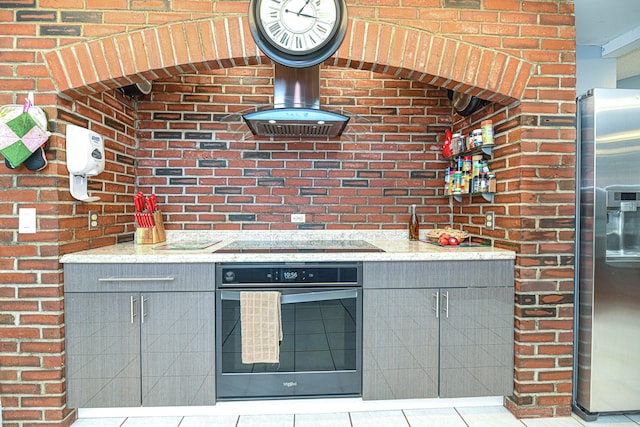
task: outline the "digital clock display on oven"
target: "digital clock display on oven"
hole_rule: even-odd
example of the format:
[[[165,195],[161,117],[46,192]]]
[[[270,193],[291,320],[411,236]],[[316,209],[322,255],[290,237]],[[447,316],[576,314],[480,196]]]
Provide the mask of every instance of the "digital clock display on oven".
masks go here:
[[[281,276],[283,281],[294,281],[301,277],[303,275],[299,274],[298,270],[283,270]]]

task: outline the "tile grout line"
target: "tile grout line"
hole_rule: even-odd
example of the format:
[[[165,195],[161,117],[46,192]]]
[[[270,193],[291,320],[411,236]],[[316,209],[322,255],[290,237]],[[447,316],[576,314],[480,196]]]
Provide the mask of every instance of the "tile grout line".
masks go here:
[[[404,409],[401,410],[401,411],[404,418],[406,422],[408,427],[411,427],[411,425],[408,419]]]
[[[460,418],[465,425],[465,426],[469,427],[469,425],[464,418],[459,412],[457,407],[453,407],[454,410]]]

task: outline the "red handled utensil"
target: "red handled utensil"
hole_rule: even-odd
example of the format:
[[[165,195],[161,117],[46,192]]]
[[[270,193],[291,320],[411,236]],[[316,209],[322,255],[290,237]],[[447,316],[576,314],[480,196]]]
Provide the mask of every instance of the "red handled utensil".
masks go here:
[[[135,209],[135,220],[138,227],[144,227],[142,216],[142,214],[141,214],[144,209],[144,197],[142,192],[138,192],[137,194],[133,196],[134,203]]]
[[[154,226],[154,221],[153,217],[151,213],[144,213],[147,225],[147,227],[151,228],[152,227]]]
[[[147,210],[150,214],[154,213],[156,209],[156,198],[155,194],[151,194],[151,195],[146,197],[145,199],[145,203]]]
[[[154,221],[153,214],[156,210],[156,198],[155,194],[151,194],[150,196],[145,197],[145,205],[148,213],[145,213],[148,226],[149,227],[153,227],[154,225]]]
[[[136,210],[135,217],[136,223],[138,227],[145,228],[152,228],[154,225],[153,213],[155,212],[156,208],[156,196],[153,194],[146,198],[142,192],[138,192],[137,194],[133,196],[135,209]],[[144,212],[146,206],[147,212]]]

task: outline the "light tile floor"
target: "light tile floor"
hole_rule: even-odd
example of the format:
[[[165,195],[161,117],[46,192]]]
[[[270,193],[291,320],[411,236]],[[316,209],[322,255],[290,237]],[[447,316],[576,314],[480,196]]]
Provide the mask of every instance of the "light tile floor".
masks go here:
[[[624,427],[640,427],[640,414],[630,415],[601,415],[597,421],[588,423],[575,416],[559,418],[527,419],[518,420],[503,406],[475,406],[469,407],[365,411],[323,413],[244,415],[162,416],[98,418],[79,418],[72,427],[133,427],[142,426],[165,427],[580,427],[589,426]]]

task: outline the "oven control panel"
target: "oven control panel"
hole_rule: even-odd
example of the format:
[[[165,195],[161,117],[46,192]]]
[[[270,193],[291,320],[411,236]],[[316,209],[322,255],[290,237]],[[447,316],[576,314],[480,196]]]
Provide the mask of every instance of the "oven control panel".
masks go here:
[[[221,287],[248,285],[254,286],[280,284],[285,284],[344,285],[351,285],[356,286],[361,284],[361,263],[355,263],[305,264],[287,265],[255,263],[249,264],[237,263],[235,264],[220,264],[216,266],[217,285]]]

